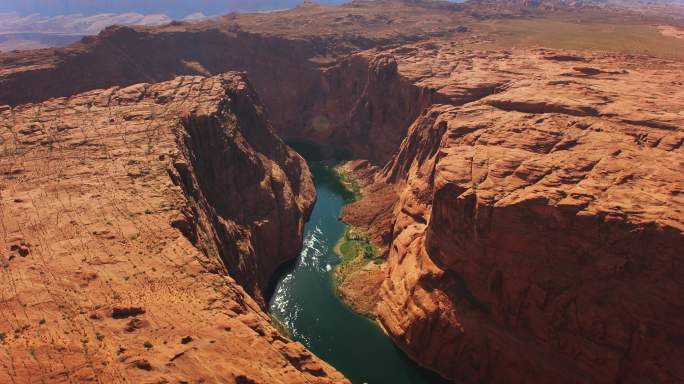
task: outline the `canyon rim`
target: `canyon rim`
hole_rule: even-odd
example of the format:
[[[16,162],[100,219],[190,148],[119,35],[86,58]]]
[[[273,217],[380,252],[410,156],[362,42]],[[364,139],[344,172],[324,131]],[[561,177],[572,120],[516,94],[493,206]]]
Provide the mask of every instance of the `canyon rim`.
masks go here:
[[[0,383],[358,383],[372,364],[353,370],[335,363],[344,350],[331,344],[320,354],[314,327],[305,335],[271,310],[274,278],[287,275],[307,255],[339,253],[342,264],[322,265],[323,286],[305,286],[306,290],[334,290],[329,300],[341,300],[379,332],[367,340],[397,354],[388,369],[411,372],[406,382],[503,383],[684,383],[684,109],[684,5],[679,1],[472,0],[461,3],[424,0],[357,0],[341,5],[302,4],[291,9],[256,13],[237,13],[153,26],[112,26],[68,46],[0,53]],[[317,223],[309,222],[316,203],[324,204],[310,167],[326,167],[353,196],[342,210],[316,213],[345,223],[341,244],[316,244]]]

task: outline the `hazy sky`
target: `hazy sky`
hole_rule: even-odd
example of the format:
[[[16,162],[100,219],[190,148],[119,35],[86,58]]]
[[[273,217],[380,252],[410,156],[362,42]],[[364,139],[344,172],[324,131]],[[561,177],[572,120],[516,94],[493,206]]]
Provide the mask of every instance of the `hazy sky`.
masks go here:
[[[50,16],[79,13],[84,14],[136,12],[145,14],[160,13],[168,15],[174,18],[181,18],[196,12],[201,12],[207,15],[221,14],[233,11],[277,9],[290,8],[302,2],[304,0],[0,0],[0,12],[16,12],[22,14],[38,13]],[[320,0],[316,2],[328,4],[346,2],[343,0]]]

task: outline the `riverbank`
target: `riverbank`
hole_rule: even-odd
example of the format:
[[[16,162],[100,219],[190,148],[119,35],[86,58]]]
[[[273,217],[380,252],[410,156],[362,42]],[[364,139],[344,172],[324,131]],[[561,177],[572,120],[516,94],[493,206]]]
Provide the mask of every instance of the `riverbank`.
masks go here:
[[[300,342],[318,356],[336,368],[354,383],[430,384],[444,382],[436,375],[418,366],[396,347],[376,323],[350,309],[340,298],[335,289],[334,271],[341,261],[334,249],[348,227],[338,219],[344,206],[354,201],[354,196],[342,184],[330,165],[320,162],[309,162],[310,167],[314,176],[318,198],[305,229],[304,245],[299,258],[290,268],[284,269],[275,278],[277,282],[269,304],[269,312],[288,332],[292,339]]]
[[[347,228],[336,244],[334,250],[341,260],[340,264],[334,269],[334,282],[337,295],[353,311],[372,320],[376,320],[376,308],[379,298],[378,294],[384,278],[385,261],[372,242],[365,229],[346,223]],[[333,170],[339,181],[353,197],[356,202],[363,197],[362,191],[363,180],[353,174],[350,170],[349,164],[345,162],[336,165]]]
[[[335,247],[335,252],[341,259],[340,264],[334,270],[334,282],[337,295],[350,309],[359,314],[375,320],[376,316],[376,308],[379,298],[378,293],[383,281],[385,260],[377,256],[375,249],[369,242],[367,234],[359,228],[348,226],[344,234],[338,241]]]

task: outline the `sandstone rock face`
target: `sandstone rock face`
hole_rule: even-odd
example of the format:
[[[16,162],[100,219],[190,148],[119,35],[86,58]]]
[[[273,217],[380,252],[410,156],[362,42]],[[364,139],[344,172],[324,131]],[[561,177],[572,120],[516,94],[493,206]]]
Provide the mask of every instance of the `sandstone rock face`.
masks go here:
[[[2,153],[0,157],[1,208],[0,271],[2,304],[0,343],[5,352],[0,359],[0,382],[135,382],[318,383],[347,382],[341,375],[301,346],[279,335],[260,306],[262,283],[278,263],[295,256],[301,244],[302,226],[315,197],[311,177],[302,159],[276,138],[244,76],[234,73],[215,77],[180,77],[168,82],[99,90],[40,103],[0,109]]]
[[[423,109],[433,102],[433,94],[430,89],[416,86],[398,74],[396,61],[393,56],[372,51],[350,56],[334,66],[322,71],[320,90],[311,96],[312,104],[304,113],[306,117],[304,127],[294,126],[292,131],[284,130],[283,135],[301,137],[334,144],[351,149],[356,156],[369,160],[375,164],[385,164],[404,138],[407,129]]]
[[[174,23],[159,27],[109,27],[96,37],[87,37],[81,43],[65,48],[0,54],[0,104],[15,105],[43,100],[53,97],[67,96],[93,89],[169,80],[178,75],[216,75],[231,70],[248,71],[251,81],[269,109],[269,116],[278,129],[306,125],[304,110],[312,104],[320,91],[320,70],[350,53],[384,44],[416,41],[453,32],[458,26],[461,15],[417,4],[389,1],[358,1],[344,6],[326,7],[311,4],[282,12],[247,14],[232,14],[214,20],[196,24]]]
[[[170,26],[158,29],[112,27],[90,42],[64,49],[62,53],[49,55],[30,52],[0,57],[0,104],[14,105],[55,96],[66,96],[90,89],[152,81],[166,81],[177,74],[198,75],[218,74],[228,70],[246,70],[269,111],[269,115],[281,135],[310,138],[348,147],[363,157],[383,165],[401,142],[409,125],[431,100],[431,93],[404,81],[396,73],[397,66],[392,57],[359,54],[343,60],[330,68],[320,67],[312,60],[318,55],[322,55],[338,46],[326,41],[309,40],[211,28],[177,30]]]
[[[303,227],[315,199],[315,192],[310,172],[303,159],[277,138],[263,113],[263,108],[253,91],[244,81],[227,90],[228,100],[219,100],[229,112],[219,116],[192,114],[182,120],[183,133],[176,136],[185,161],[175,161],[170,172],[173,181],[190,197],[192,203],[172,225],[179,228],[206,253],[218,256],[227,265],[228,271],[257,301],[264,305],[263,291],[276,268],[285,261],[295,258],[301,248]]]
[[[492,36],[472,25],[481,19],[540,16],[550,13],[593,20],[600,15],[614,17],[617,11],[583,6],[582,2],[497,1],[497,6],[488,1],[457,4],[442,1],[358,0],[341,6],[323,6],[307,4],[286,11],[261,14],[231,14],[214,20],[193,24],[176,22],[160,27],[110,27],[96,37],[87,37],[81,42],[66,48],[0,54],[0,104],[14,105],[71,95],[93,89],[169,80],[178,75],[214,75],[233,70],[248,71],[251,82],[267,107],[272,123],[283,137],[301,137],[347,147],[358,156],[381,166],[388,161],[405,136],[407,129],[423,109],[433,103],[445,103],[437,90],[452,82],[442,80],[429,84],[441,66],[448,67],[450,58],[435,56],[424,64],[436,70],[422,81],[410,81],[396,73],[397,64],[394,58],[409,57],[418,52],[436,52],[432,40],[446,37],[454,44],[488,41]],[[661,16],[680,7],[670,7],[647,16],[640,13],[618,13],[622,19],[636,18],[641,23],[662,24],[684,19],[679,16]],[[494,90],[485,86],[483,79],[477,79],[473,93],[463,87],[462,101]],[[369,50],[394,45],[393,56],[385,56]],[[409,44],[421,41],[427,42],[419,47]]]
[[[366,228],[389,262],[361,276],[372,310],[395,342],[416,361],[460,382],[536,382],[587,383],[684,381],[682,320],[683,180],[683,64],[648,57],[556,51],[475,51],[463,49],[462,33],[478,39],[462,21],[560,11],[576,18],[582,3],[519,1],[457,5],[438,1],[359,1],[340,7],[305,6],[272,14],[231,15],[201,24],[174,23],[159,28],[113,28],[66,49],[0,54],[1,189],[3,236],[0,341],[9,352],[1,357],[0,381],[115,381],[319,382],[343,381],[333,369],[273,330],[262,310],[265,281],[277,265],[296,253],[314,192],[303,161],[274,137],[258,100],[241,76],[173,78],[177,75],[210,75],[246,69],[280,134],[345,145],[373,164],[349,170],[363,178],[389,162],[364,189],[365,199],[346,208],[344,220]],[[680,25],[638,12],[633,20],[654,19],[653,25]],[[352,282],[344,289],[354,298]]]
[[[535,51],[486,53],[464,52],[445,45],[431,51],[395,52],[399,74],[420,85],[439,84],[437,91],[451,102],[428,107],[412,125],[399,150],[375,182],[398,189],[389,245],[388,271],[377,310],[380,322],[404,351],[423,364],[459,382],[561,382],[565,383],[676,382],[684,380],[681,363],[684,353],[682,310],[684,277],[678,267],[684,254],[684,197],[684,109],[683,64],[642,57],[631,61],[614,55]],[[374,232],[386,230],[386,221],[368,221]],[[449,63],[437,68],[435,56]]]

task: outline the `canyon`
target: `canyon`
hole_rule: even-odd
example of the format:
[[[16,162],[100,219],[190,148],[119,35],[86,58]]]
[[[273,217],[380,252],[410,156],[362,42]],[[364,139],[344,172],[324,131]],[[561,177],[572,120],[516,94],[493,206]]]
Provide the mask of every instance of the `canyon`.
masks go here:
[[[444,2],[383,0],[324,6],[308,3],[287,11],[259,14],[235,14],[197,23],[174,22],[160,27],[112,27],[67,47],[0,54],[0,176],[2,196],[2,296],[0,382],[29,382],[38,377],[45,382],[225,382],[248,383],[348,382],[340,372],[276,329],[267,313],[269,280],[280,266],[297,257],[316,193],[307,163],[278,137],[303,140],[349,150],[356,159],[338,168],[360,187],[361,198],[345,207],[340,219],[365,232],[383,261],[352,274],[338,290],[351,307],[372,316],[394,343],[415,362],[455,382],[667,383],[684,381],[683,288],[679,264],[684,248],[684,40],[660,32],[683,27],[682,5],[654,3],[643,7],[557,1]],[[607,49],[600,37],[588,42],[580,30],[599,21],[615,23],[608,32],[617,40],[630,38],[623,29],[641,33],[653,51]],[[521,24],[539,28],[570,28],[578,37],[548,48],[515,36]],[[672,6],[667,16],[658,13],[662,6]]]
[[[3,151],[0,163],[3,177],[2,200],[2,342],[4,351],[0,382],[170,381],[261,382],[346,382],[340,374],[297,344],[279,335],[263,310],[262,288],[276,267],[300,249],[303,224],[316,196],[310,174],[303,160],[274,135],[250,86],[241,74],[227,74],[215,77],[180,77],[168,82],[111,88],[3,110],[1,116]]]
[[[427,80],[444,86],[441,91],[455,101],[474,88],[496,90],[476,101],[432,105],[413,123],[394,158],[377,174],[367,200],[350,207],[346,220],[369,227],[377,239],[387,239],[388,258],[387,275],[378,296],[377,317],[387,331],[411,356],[450,377],[465,382],[642,382],[678,382],[683,378],[678,361],[682,353],[681,326],[682,279],[676,267],[684,245],[682,211],[683,159],[682,64],[643,59],[627,67],[625,59],[611,55],[540,51],[500,53],[493,65],[492,54],[465,56],[444,45],[438,51],[456,68],[463,68],[456,77]],[[434,57],[420,53],[398,60],[405,76],[422,80]],[[378,200],[395,195],[390,221]]]

